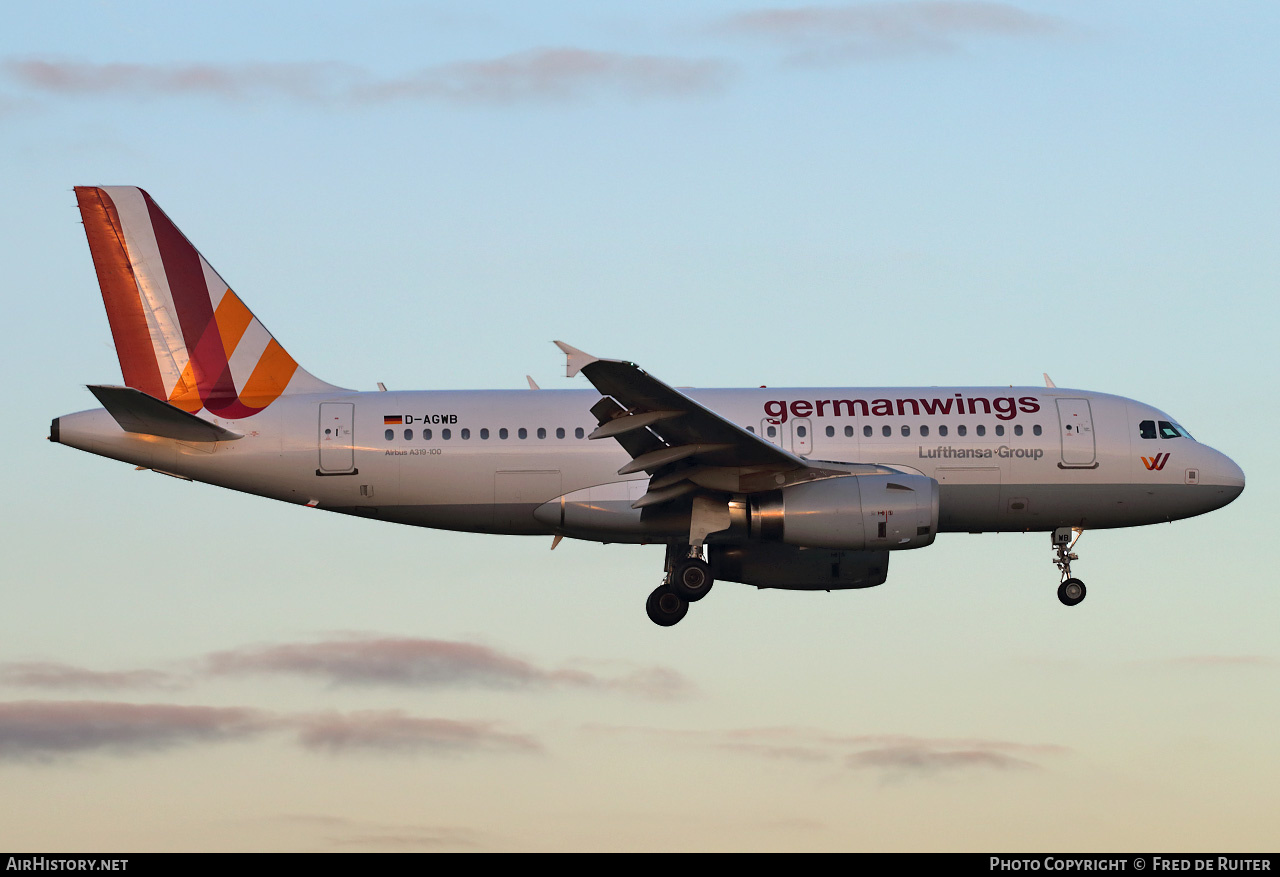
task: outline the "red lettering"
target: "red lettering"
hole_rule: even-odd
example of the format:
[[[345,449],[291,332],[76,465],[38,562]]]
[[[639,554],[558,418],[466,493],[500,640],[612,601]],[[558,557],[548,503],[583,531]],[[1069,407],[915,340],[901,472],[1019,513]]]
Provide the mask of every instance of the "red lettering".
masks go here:
[[[810,402],[803,400],[792,401],[790,407],[791,413],[793,417],[800,418],[808,417],[812,413],[813,407]]]
[[[870,415],[866,400],[852,400],[844,399],[833,401],[833,416],[840,416],[840,410],[842,405],[846,407],[846,416],[853,417],[855,412],[854,405],[860,406],[863,417]]]

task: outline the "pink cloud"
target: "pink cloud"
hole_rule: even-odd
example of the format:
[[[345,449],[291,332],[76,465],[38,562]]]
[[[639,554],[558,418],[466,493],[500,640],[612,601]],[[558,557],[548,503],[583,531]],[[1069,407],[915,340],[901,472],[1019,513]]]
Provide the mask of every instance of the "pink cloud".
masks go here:
[[[1027,743],[991,738],[929,738],[892,734],[868,735],[834,735],[809,728],[786,726],[707,730],[684,730],[607,726],[587,726],[589,731],[611,734],[637,734],[675,741],[684,746],[698,745],[771,760],[784,760],[800,763],[823,763],[840,759],[851,768],[872,768],[897,772],[932,773],[963,768],[1010,769],[1027,769],[1040,767],[1035,759],[1066,754],[1072,750],[1057,744]]]
[[[685,96],[715,90],[722,86],[728,72],[724,64],[710,60],[605,52],[571,48],[546,48],[517,53],[490,60],[462,62],[427,68],[411,76],[380,82],[360,91],[358,96],[367,100],[414,98],[440,99],[463,103],[509,103],[530,100],[577,98],[596,91],[613,91],[630,97]]]
[[[966,37],[992,37],[1015,38],[1039,37],[1066,32],[1064,22],[1050,16],[1032,13],[1001,3],[964,0],[921,0],[917,2],[878,2],[836,6],[812,6],[778,9],[762,9],[728,16],[714,28],[717,32],[762,38],[783,47],[792,62],[817,64],[885,57],[925,52],[954,52]]]
[[[113,690],[136,688],[170,688],[176,685],[176,679],[170,674],[154,670],[108,671],[97,671],[55,662],[13,662],[0,665],[0,684],[25,687],[92,689]]]
[[[213,653],[206,658],[207,669],[214,674],[279,673],[314,677],[339,685],[390,685],[414,687],[441,687],[446,686],[515,689],[560,687],[614,691],[658,700],[685,696],[693,687],[680,673],[665,667],[638,668],[613,678],[575,668],[547,669],[489,647],[471,643],[420,638],[352,637],[313,643],[291,643],[244,648]]]
[[[596,51],[576,48],[541,48],[494,58],[436,65],[390,77],[378,77],[363,69],[333,62],[295,63],[157,65],[53,61],[41,59],[9,60],[3,66],[10,79],[30,89],[52,94],[141,98],[200,96],[232,101],[271,98],[330,104],[362,105],[399,101],[500,104],[531,101],[578,99],[593,94],[613,93],[628,97],[681,97],[714,91],[723,85],[730,71],[724,63],[712,60]]]
[[[1015,769],[1033,769],[1039,767],[1035,763],[989,749],[958,750],[939,747],[931,744],[872,749],[849,754],[845,759],[847,766],[854,768],[876,768],[924,773],[931,773],[967,768],[980,768],[1004,770]]]
[[[103,64],[32,60],[9,60],[4,66],[11,78],[29,87],[47,92],[82,95],[112,95],[143,97],[204,95],[233,100],[243,100],[258,96],[273,95],[311,101],[335,98],[360,72],[351,67],[334,63],[258,64],[229,65],[211,64],[172,65],[153,65],[122,63]]]
[[[343,817],[298,815],[276,817],[279,823],[316,829],[324,834],[326,841],[336,847],[358,847],[376,849],[474,849],[482,846],[482,834],[470,828],[455,826],[380,823]]]
[[[415,717],[396,710],[329,713],[298,717],[291,722],[299,731],[299,741],[304,747],[338,753],[356,751],[459,753],[481,751],[540,751],[542,747],[531,736],[500,731],[496,723]]]
[[[159,750],[191,743],[240,739],[260,732],[271,725],[265,713],[253,709],[84,701],[21,701],[0,704],[0,758],[44,760],[75,753],[105,751],[119,754]]]

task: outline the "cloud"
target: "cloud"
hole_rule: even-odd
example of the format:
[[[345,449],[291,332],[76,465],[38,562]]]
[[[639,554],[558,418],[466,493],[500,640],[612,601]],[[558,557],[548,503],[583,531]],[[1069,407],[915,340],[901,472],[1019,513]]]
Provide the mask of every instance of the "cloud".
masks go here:
[[[573,48],[551,48],[527,51],[490,60],[455,63],[428,68],[403,78],[376,83],[357,92],[361,100],[429,99],[463,103],[509,103],[538,100],[578,98],[595,91],[613,91],[630,97],[687,96],[716,90],[723,85],[729,71],[721,61],[595,51]]]
[[[1039,767],[1035,763],[1000,752],[987,749],[951,750],[932,743],[924,743],[912,746],[901,746],[872,749],[849,754],[844,761],[850,768],[874,768],[925,773],[934,773],[965,768],[982,768],[1003,770],[1016,769],[1033,769]]]
[[[804,64],[827,64],[926,53],[956,52],[965,38],[980,37],[1024,38],[1056,35],[1067,31],[1065,24],[1054,17],[1028,12],[1007,4],[966,0],[922,0],[918,2],[878,2],[836,6],[812,6],[778,9],[761,9],[728,16],[712,27],[713,32],[764,39],[784,49],[790,62]]]
[[[680,730],[607,726],[588,726],[585,730],[602,733],[656,736],[668,741],[677,740],[681,746],[697,745],[769,760],[820,764],[839,760],[849,768],[874,769],[894,773],[931,774],[968,768],[994,770],[1035,769],[1041,767],[1037,759],[1070,753],[1070,748],[1056,744],[1027,743],[998,739],[976,738],[928,738],[895,734],[865,735],[835,735],[808,728],[783,726],[711,730]]]
[[[692,690],[692,686],[680,673],[665,667],[640,668],[612,678],[576,668],[546,669],[492,648],[471,643],[420,638],[351,637],[313,643],[291,643],[242,648],[209,654],[204,663],[212,674],[279,673],[319,678],[336,685],[388,685],[412,687],[471,687],[515,690],[553,687],[611,690],[648,698],[665,699],[683,696]]]
[[[101,751],[123,754],[160,750],[191,743],[240,739],[258,733],[271,725],[266,714],[253,709],[84,701],[21,701],[0,704],[0,758],[43,761],[68,754]]]
[[[55,662],[11,662],[0,664],[0,685],[27,687],[116,690],[138,688],[171,688],[176,686],[177,680],[170,674],[154,670],[112,671],[97,671]]]
[[[199,95],[239,101],[259,96],[279,96],[300,100],[314,101],[334,99],[355,79],[364,75],[356,68],[334,63],[293,63],[226,65],[215,64],[157,65],[122,63],[78,63],[31,59],[5,61],[4,68],[12,79],[30,88],[56,94],[143,97],[186,96]]]
[[[435,65],[396,76],[379,77],[362,68],[333,62],[293,63],[159,65],[52,61],[43,59],[9,60],[2,65],[10,80],[30,89],[56,95],[139,98],[206,97],[235,102],[264,99],[283,99],[296,102],[355,106],[407,101],[464,104],[500,104],[581,99],[593,95],[614,93],[630,98],[685,97],[721,89],[730,74],[727,64],[714,60],[596,51],[569,47],[536,49],[489,59]]]
[[[505,730],[499,722],[417,717],[398,710],[318,713],[283,715],[247,708],[81,701],[21,701],[0,704],[0,760],[52,761],[61,757],[92,752],[127,755],[164,750],[178,746],[241,739],[267,732],[293,732],[302,748],[338,754],[363,752],[449,754],[484,752],[542,752],[542,745],[530,735]]]
[[[475,830],[466,827],[381,823],[333,816],[289,815],[275,818],[281,824],[315,829],[324,833],[327,841],[336,847],[358,847],[374,849],[431,849],[478,848],[482,846],[482,835]]]
[[[443,719],[414,717],[397,710],[327,713],[295,718],[292,722],[299,730],[299,741],[304,747],[338,753],[357,751],[457,753],[484,751],[540,751],[542,747],[531,736],[500,731],[494,722],[471,722]]]

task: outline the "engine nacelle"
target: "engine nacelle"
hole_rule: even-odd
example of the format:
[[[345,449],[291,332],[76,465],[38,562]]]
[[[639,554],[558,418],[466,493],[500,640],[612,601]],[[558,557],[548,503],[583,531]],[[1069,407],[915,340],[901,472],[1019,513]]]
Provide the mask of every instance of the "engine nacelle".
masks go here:
[[[802,590],[829,590],[866,588],[882,584],[886,581],[889,558],[889,551],[845,551],[816,548],[804,548],[775,543],[757,543],[753,544],[724,545],[712,544],[708,546],[708,560],[716,580],[738,582],[763,588]]]
[[[815,548],[880,551],[919,548],[931,544],[936,537],[939,515],[939,482],[924,475],[888,474],[845,476],[803,483],[750,497],[750,535],[754,540]]]

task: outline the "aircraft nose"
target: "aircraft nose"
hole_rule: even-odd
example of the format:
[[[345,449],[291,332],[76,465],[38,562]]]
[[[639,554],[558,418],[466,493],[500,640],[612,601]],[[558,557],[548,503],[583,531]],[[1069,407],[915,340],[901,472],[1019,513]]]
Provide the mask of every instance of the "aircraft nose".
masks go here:
[[[1224,505],[1232,501],[1242,493],[1245,486],[1245,476],[1241,468],[1231,459],[1221,452],[1213,451],[1213,460],[1208,468],[1207,477],[1202,479],[1202,483],[1207,483],[1222,488],[1225,499]]]

